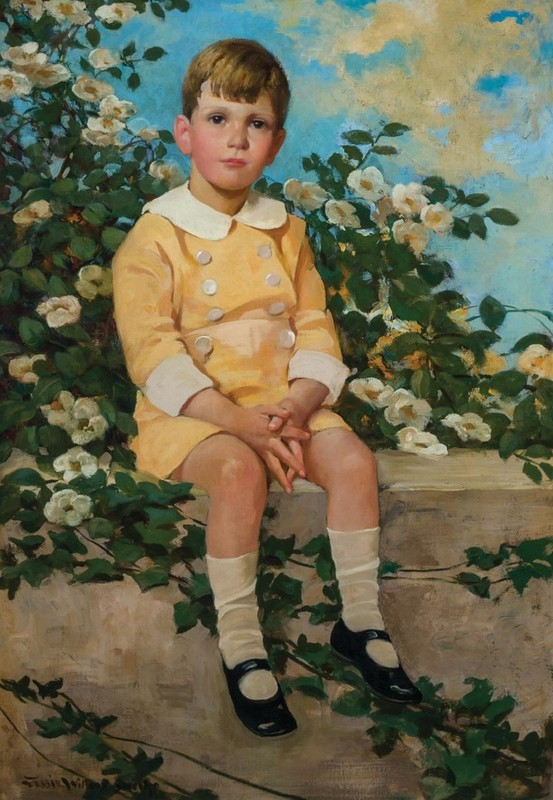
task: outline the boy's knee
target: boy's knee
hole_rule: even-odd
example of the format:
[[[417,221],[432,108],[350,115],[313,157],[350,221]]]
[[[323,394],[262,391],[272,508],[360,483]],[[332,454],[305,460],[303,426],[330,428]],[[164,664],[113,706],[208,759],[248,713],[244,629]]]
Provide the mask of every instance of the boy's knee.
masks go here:
[[[226,447],[220,455],[220,461],[218,481],[223,488],[245,492],[256,491],[267,486],[267,479],[264,465],[256,453],[238,439],[235,446]]]

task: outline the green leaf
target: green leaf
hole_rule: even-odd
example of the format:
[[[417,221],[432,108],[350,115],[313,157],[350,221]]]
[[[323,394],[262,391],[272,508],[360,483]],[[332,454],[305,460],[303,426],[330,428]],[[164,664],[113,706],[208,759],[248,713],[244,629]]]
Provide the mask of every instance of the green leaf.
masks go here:
[[[482,239],[486,239],[487,235],[487,228],[483,217],[478,214],[471,214],[469,218],[468,225],[470,231],[478,236]]]
[[[522,595],[529,582],[535,575],[533,569],[527,565],[523,565],[515,567],[507,572],[508,577],[512,582],[515,589],[519,595]]]
[[[184,601],[180,601],[174,604],[174,613],[173,613],[175,625],[178,633],[183,633],[193,628],[197,624],[198,618],[195,608],[191,603]]]
[[[23,343],[33,350],[37,350],[41,348],[45,341],[48,335],[47,329],[42,322],[25,317],[20,319],[18,328],[20,337]]]
[[[102,230],[101,239],[102,243],[105,248],[111,251],[116,251],[126,236],[126,232],[114,227],[109,227]]]
[[[107,217],[108,213],[107,208],[101,203],[95,202],[88,205],[82,212],[83,218],[90,224],[96,227],[103,225]]]
[[[503,304],[492,296],[488,295],[481,301],[479,308],[479,313],[485,325],[492,330],[494,330],[502,324],[505,318],[507,312]]]
[[[548,335],[540,333],[531,333],[524,336],[517,341],[511,350],[511,352],[522,352],[528,347],[533,344],[538,344],[542,345],[548,349],[552,349],[552,340]]]
[[[30,269],[23,269],[21,275],[21,281],[24,288],[29,291],[38,293],[45,294],[47,290],[47,277],[38,269],[32,268]]]
[[[542,458],[549,459],[553,456],[553,452],[551,448],[542,444],[533,444],[525,450],[525,455],[530,458]]]
[[[85,571],[75,574],[73,581],[77,583],[100,582],[107,582],[123,580],[123,575],[119,573],[113,563],[105,559],[99,558],[95,558],[87,560]]]
[[[111,550],[117,562],[127,564],[133,564],[145,555],[145,548],[128,539],[115,539],[111,546]]]
[[[345,693],[331,703],[332,710],[345,716],[356,717],[369,716],[372,709],[371,703],[368,696],[368,692],[356,689]]]
[[[86,526],[91,538],[96,539],[110,539],[114,531],[114,525],[109,520],[99,517],[97,517],[87,521]]]
[[[516,706],[516,702],[513,697],[508,695],[490,703],[489,707],[484,712],[483,716],[488,720],[497,723],[513,711]]]
[[[71,750],[82,754],[88,755],[93,759],[100,762],[106,760],[110,755],[112,751],[111,747],[99,735],[88,730],[84,730],[80,732],[80,741],[72,747]]]
[[[31,486],[39,487],[45,485],[45,480],[36,470],[29,468],[21,468],[10,472],[3,477],[3,482],[8,485]]]
[[[58,396],[61,391],[63,390],[64,386],[60,379],[54,376],[54,377],[41,378],[37,383],[32,394],[32,398],[35,403],[38,406],[49,403]]]
[[[383,145],[374,145],[372,148],[372,153],[379,155],[383,155],[388,156],[397,155],[399,151],[395,147],[391,146]]]
[[[12,267],[16,269],[26,267],[31,262],[33,254],[33,248],[29,245],[25,245],[15,250],[8,263]]]
[[[39,719],[34,720],[39,729],[39,735],[45,738],[55,738],[67,735],[68,731],[65,724],[60,717],[51,717],[44,721]]]
[[[371,132],[359,129],[354,129],[341,134],[344,139],[352,144],[360,145],[373,144],[374,142],[374,138]]]
[[[34,417],[36,413],[36,408],[34,403],[28,403],[24,401],[10,400],[0,403],[0,432],[4,431],[28,421]]]
[[[99,31],[94,28],[88,28],[86,32],[86,37],[88,41],[93,48],[96,48],[100,42],[101,38]]]
[[[520,393],[527,385],[527,375],[516,370],[506,370],[491,377],[489,381],[490,388],[505,395],[514,397]]]
[[[515,225],[519,222],[519,218],[515,214],[508,210],[503,208],[492,208],[486,212],[486,216],[496,224],[500,225],[511,226]]]
[[[166,570],[156,567],[151,568],[139,573],[133,573],[131,577],[133,578],[140,588],[142,592],[144,592],[155,587],[169,584],[169,577]]]
[[[498,450],[501,458],[506,459],[515,452],[523,447],[525,442],[524,437],[517,431],[511,430],[507,430],[502,436],[499,442]]]
[[[135,90],[140,86],[141,82],[140,76],[135,71],[127,78],[127,85],[131,90]]]
[[[381,136],[392,137],[401,136],[406,132],[410,130],[410,127],[400,123],[387,123],[382,129],[380,133]]]
[[[523,469],[523,473],[528,477],[535,483],[540,484],[542,480],[542,473],[540,469],[535,465],[529,462],[524,462]]]
[[[143,58],[148,61],[156,61],[163,56],[166,55],[166,51],[161,47],[151,47],[146,49],[143,54]]]
[[[11,270],[5,270],[0,273],[0,304],[5,305],[11,305],[17,302],[19,295],[19,290],[20,276]]]
[[[452,234],[458,238],[465,239],[469,239],[471,235],[471,231],[468,224],[465,220],[458,217],[454,217],[454,224],[452,230]]]
[[[479,783],[483,777],[486,771],[486,765],[479,761],[477,755],[473,754],[469,755],[465,754],[446,754],[444,758],[444,762],[449,769],[453,772],[455,782],[455,786],[459,787],[472,786]]]
[[[325,690],[322,679],[318,676],[301,676],[296,678],[288,679],[282,682],[285,689],[291,691],[297,691],[305,695],[321,700],[326,700],[328,696]]]
[[[93,239],[83,236],[78,236],[71,239],[70,245],[72,253],[78,258],[83,261],[87,261],[93,258],[96,251],[96,243]]]
[[[484,193],[474,193],[472,194],[466,195],[463,202],[465,204],[475,208],[486,204],[490,199],[488,195]]]

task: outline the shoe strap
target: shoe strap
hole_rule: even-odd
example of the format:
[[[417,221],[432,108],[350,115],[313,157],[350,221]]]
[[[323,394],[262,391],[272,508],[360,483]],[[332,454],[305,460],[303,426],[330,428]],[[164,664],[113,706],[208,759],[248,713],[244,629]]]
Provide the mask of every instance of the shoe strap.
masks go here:
[[[271,672],[271,668],[267,659],[257,658],[252,658],[239,663],[234,667],[228,670],[233,676],[236,681],[238,681],[244,676],[252,671],[263,670]]]

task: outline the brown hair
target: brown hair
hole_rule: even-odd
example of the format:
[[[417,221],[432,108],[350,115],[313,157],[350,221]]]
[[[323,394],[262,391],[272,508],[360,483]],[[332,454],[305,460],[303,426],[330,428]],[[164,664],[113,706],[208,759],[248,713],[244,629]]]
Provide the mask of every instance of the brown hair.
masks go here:
[[[290,91],[287,78],[283,68],[279,61],[259,43],[253,40],[233,38],[215,42],[196,55],[191,62],[184,79],[182,89],[183,114],[190,118],[197,105],[203,83],[209,79],[212,94],[229,100],[254,103],[264,90],[269,94],[277,119],[278,128],[283,128],[290,99]]]

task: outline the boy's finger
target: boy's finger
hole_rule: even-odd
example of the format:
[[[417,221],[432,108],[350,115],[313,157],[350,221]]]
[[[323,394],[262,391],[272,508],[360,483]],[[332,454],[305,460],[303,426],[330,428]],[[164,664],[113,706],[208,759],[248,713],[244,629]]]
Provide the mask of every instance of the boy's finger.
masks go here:
[[[280,430],[285,423],[285,420],[280,417],[274,416],[270,418],[268,428],[272,431],[276,431]]]
[[[288,439],[305,440],[309,439],[311,435],[309,432],[301,428],[291,425],[287,424],[283,429],[280,434],[284,438]]]
[[[299,473],[303,467],[302,460],[297,458],[287,445],[278,438],[274,437],[272,440],[272,452],[283,464]]]
[[[301,465],[301,468],[298,473],[300,477],[305,478],[306,476],[304,461],[303,456],[303,451],[299,442],[295,439],[291,439],[287,444],[291,451],[296,457],[298,461]]]
[[[266,462],[269,469],[272,474],[285,491],[290,494],[293,490],[291,480],[285,473],[281,463],[278,458],[270,454],[266,458]],[[288,473],[291,472],[289,468]]]
[[[282,419],[286,419],[290,416],[291,412],[276,405],[262,405],[258,407],[260,413],[269,417],[270,418],[277,417]]]

